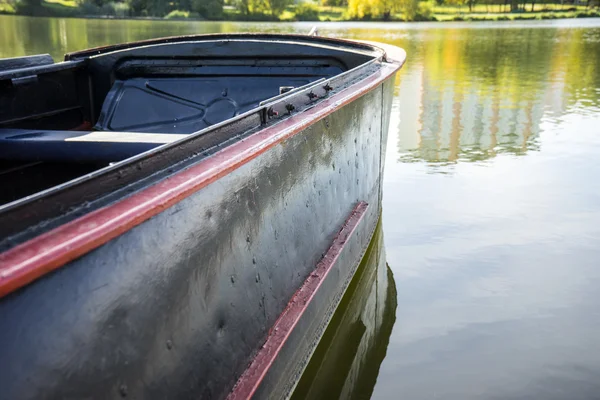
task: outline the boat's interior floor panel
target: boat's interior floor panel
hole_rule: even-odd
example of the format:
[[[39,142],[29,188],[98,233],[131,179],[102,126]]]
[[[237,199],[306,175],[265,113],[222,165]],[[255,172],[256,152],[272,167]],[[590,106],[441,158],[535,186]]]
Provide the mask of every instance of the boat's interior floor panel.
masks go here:
[[[234,141],[268,121],[302,109],[316,101],[315,97],[326,97],[332,89],[326,81],[351,70],[366,65],[379,56],[377,51],[328,39],[273,35],[223,35],[219,36],[175,38],[113,46],[67,55],[64,63],[54,63],[48,54],[0,61],[0,186],[5,188],[0,195],[0,206],[53,187],[58,191],[73,190],[62,184],[103,169],[101,175],[118,182],[114,187],[125,185],[120,172],[135,165],[123,164],[113,169],[114,164],[144,154],[148,157],[142,176],[156,172],[153,168],[161,168]],[[152,152],[175,142],[183,143],[165,151],[165,163]],[[225,124],[214,129],[205,129],[221,123]],[[192,141],[187,140],[193,133],[198,133]],[[101,179],[90,174],[89,180]],[[105,187],[97,191],[104,194]]]
[[[281,88],[302,86],[318,79],[343,72],[339,71],[322,71],[322,74],[309,76],[245,76],[193,77],[133,78],[125,81],[117,80],[107,96],[95,128],[99,130],[143,132],[192,133],[228,119],[257,107],[261,101],[279,95]]]

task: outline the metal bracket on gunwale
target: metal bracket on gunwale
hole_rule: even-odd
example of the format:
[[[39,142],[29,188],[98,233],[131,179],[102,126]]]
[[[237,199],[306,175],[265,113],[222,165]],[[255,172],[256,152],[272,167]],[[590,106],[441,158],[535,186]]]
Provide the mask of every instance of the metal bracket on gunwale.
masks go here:
[[[311,107],[315,104],[329,96],[332,92],[336,92],[345,88],[365,78],[381,67],[382,58],[380,57],[328,79],[323,78],[274,97],[259,103],[259,107],[262,107],[261,112],[261,123],[265,124],[271,121],[280,119]]]

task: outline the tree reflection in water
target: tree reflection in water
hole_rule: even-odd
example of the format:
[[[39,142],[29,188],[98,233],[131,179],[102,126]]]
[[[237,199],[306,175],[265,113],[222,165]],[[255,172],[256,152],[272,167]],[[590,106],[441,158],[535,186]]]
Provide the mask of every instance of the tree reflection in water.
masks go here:
[[[370,245],[354,277],[328,327],[293,395],[292,399],[365,399],[370,398],[377,379],[379,368],[385,356],[394,323],[397,304],[396,288],[392,273],[386,262],[383,240],[383,235],[380,220]]]

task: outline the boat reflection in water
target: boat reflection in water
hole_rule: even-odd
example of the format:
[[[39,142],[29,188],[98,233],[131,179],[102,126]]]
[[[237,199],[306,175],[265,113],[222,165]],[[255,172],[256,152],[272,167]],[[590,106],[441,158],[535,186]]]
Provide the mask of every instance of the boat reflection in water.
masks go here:
[[[381,221],[380,219],[371,242],[357,271],[326,331],[310,361],[292,397],[293,400],[306,399],[366,399],[370,398],[378,376],[380,366],[385,356],[394,323],[397,304],[396,288],[392,272],[386,262]]]

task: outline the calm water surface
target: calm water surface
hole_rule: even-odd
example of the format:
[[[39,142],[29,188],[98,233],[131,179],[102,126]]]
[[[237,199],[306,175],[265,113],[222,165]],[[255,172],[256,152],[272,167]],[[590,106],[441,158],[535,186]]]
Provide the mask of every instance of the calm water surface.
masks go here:
[[[395,287],[392,304],[397,303],[395,313],[387,313],[394,326],[369,344],[378,354],[366,358],[369,377],[350,377],[358,386],[332,393],[314,386],[305,388],[313,397],[435,399],[600,399],[600,20],[551,22],[459,24],[330,24],[319,27],[322,35],[385,41],[405,48],[410,58],[397,81],[384,178],[383,231],[385,253],[380,245],[376,254],[384,254],[392,272],[386,281]],[[50,52],[57,60],[66,52],[101,45],[168,35],[216,32],[253,31],[308,32],[311,24],[257,24],[39,19],[0,16],[0,57]],[[337,367],[327,360],[323,371],[354,371],[341,356]],[[338,319],[352,321],[360,312],[352,309]],[[356,289],[367,300],[371,280],[367,280],[363,289]]]

